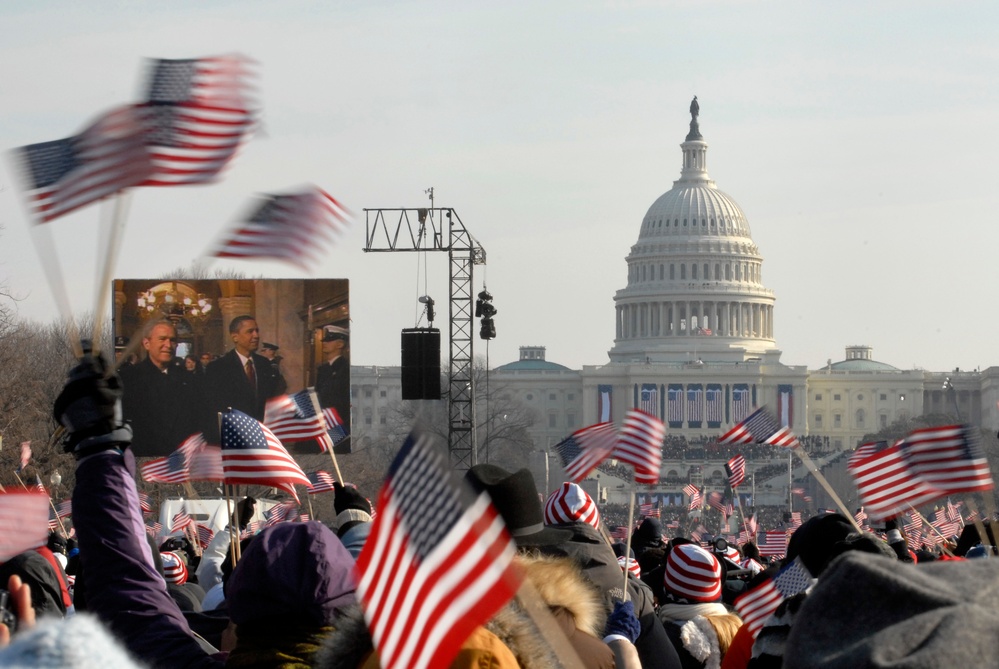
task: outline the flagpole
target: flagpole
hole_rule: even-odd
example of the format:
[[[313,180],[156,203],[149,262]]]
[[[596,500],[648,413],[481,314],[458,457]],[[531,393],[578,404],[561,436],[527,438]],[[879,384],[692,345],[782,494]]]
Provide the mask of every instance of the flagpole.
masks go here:
[[[344,482],[334,451],[334,445],[331,437],[329,438],[328,428],[325,435],[328,440],[328,449],[337,475],[337,479],[342,483]],[[320,407],[314,387],[310,387],[308,393],[315,412],[322,420],[325,427],[325,421],[325,417]]]
[[[82,358],[84,354],[79,331],[70,306],[68,293],[50,230],[48,224],[32,224],[31,237],[40,259],[40,263],[44,271],[62,320],[66,323],[70,345],[76,358]]]
[[[623,570],[624,574],[623,601],[628,601],[628,594],[627,585],[629,572],[627,566],[627,561],[630,556],[631,548],[631,542],[634,518],[635,500],[637,493],[637,486],[632,480],[630,499],[626,541],[624,554],[626,562]]]
[[[310,516],[310,520],[315,520],[315,517],[311,500],[311,494],[306,489],[306,497],[308,504]]]
[[[93,341],[95,350],[101,350],[101,333],[109,296],[111,292],[110,287],[113,271],[117,263],[131,191],[127,189],[118,192],[115,200],[110,227],[102,275],[96,287]]]
[[[736,505],[739,511],[739,514],[742,521],[742,526],[746,528],[748,532],[748,527],[746,527],[746,523],[744,513],[742,509],[738,494],[736,486],[732,488],[734,498],[736,501]],[[737,540],[738,543],[738,537]]]
[[[806,453],[802,445],[794,447],[802,461],[819,483],[820,483],[843,514],[849,521],[858,533],[862,533],[862,531],[853,515],[848,511],[844,503],[832,487],[826,478],[820,472],[814,462]]]

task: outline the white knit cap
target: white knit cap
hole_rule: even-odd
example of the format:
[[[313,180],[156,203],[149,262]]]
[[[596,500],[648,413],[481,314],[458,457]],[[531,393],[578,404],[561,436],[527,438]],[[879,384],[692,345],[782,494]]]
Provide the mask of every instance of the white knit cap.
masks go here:
[[[664,587],[668,594],[693,602],[715,602],[721,597],[722,568],[717,558],[706,550],[694,544],[681,544],[672,549],[667,558],[664,579]]]
[[[617,559],[619,566],[621,566],[622,570],[626,569],[637,578],[641,578],[641,569],[638,561],[631,557],[619,556]]]
[[[544,521],[546,525],[554,525],[577,522],[584,522],[598,529],[600,524],[600,517],[596,505],[591,498],[579,485],[569,482],[565,482],[556,491],[552,493],[545,505],[544,512]]]

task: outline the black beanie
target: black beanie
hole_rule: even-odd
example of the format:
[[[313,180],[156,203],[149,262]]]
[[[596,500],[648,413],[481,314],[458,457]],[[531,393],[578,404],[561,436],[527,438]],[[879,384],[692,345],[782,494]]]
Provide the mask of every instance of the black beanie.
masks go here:
[[[798,556],[814,578],[818,577],[838,553],[833,552],[836,544],[845,540],[855,529],[848,519],[837,513],[825,513],[809,519],[792,534],[787,547],[785,562],[790,563]]]

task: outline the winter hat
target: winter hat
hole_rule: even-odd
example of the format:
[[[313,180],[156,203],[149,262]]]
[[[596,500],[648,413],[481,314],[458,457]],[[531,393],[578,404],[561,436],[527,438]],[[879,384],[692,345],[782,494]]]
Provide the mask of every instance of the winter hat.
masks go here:
[[[717,558],[705,549],[693,544],[683,544],[673,548],[667,557],[663,583],[667,596],[698,603],[716,602],[720,599],[722,592],[722,568]]]
[[[811,518],[799,527],[790,537],[784,562],[788,564],[798,557],[813,577],[819,577],[831,560],[843,551],[836,552],[834,547],[856,531],[849,520],[839,513],[826,513]]]
[[[565,523],[583,522],[599,530],[600,516],[596,506],[592,499],[579,485],[569,482],[565,482],[554,492],[549,497],[544,508],[544,521],[546,525],[557,525]]]
[[[498,466],[490,464],[478,464],[470,468],[466,474],[465,479],[477,492],[487,491],[497,511],[502,517],[510,534],[518,546],[550,546],[569,541],[573,535],[572,530],[545,526],[542,505],[534,478],[528,469],[523,468],[515,472],[510,472]]]
[[[164,573],[164,577],[167,583],[180,584],[186,583],[188,576],[187,568],[183,560],[176,552],[169,551],[161,553],[161,559]]]
[[[616,559],[622,570],[627,570],[636,578],[641,578],[641,569],[639,563],[633,558],[621,556]]]
[[[358,523],[372,523],[371,508],[370,502],[352,485],[344,486],[341,482],[337,481],[333,483],[335,492],[334,507],[337,514],[335,521],[339,536]]]

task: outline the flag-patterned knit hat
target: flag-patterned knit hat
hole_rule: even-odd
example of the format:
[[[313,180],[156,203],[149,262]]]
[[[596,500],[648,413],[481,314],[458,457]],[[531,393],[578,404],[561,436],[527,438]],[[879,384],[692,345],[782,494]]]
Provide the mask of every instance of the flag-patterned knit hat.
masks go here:
[[[630,557],[621,556],[617,558],[619,566],[624,570],[626,569],[637,578],[641,578],[641,569],[638,561]]]
[[[565,482],[554,492],[550,496],[544,507],[544,521],[546,525],[557,525],[567,523],[584,522],[599,530],[600,518],[596,505],[591,498],[579,485],[569,482]]]
[[[181,557],[174,552],[162,552],[161,557],[164,573],[164,577],[167,583],[180,584],[186,583],[188,576],[187,568]]]
[[[664,576],[664,585],[667,595],[690,602],[703,603],[718,601],[721,597],[722,585],[722,570],[718,559],[706,550],[694,544],[681,544],[672,549],[667,558]]]

